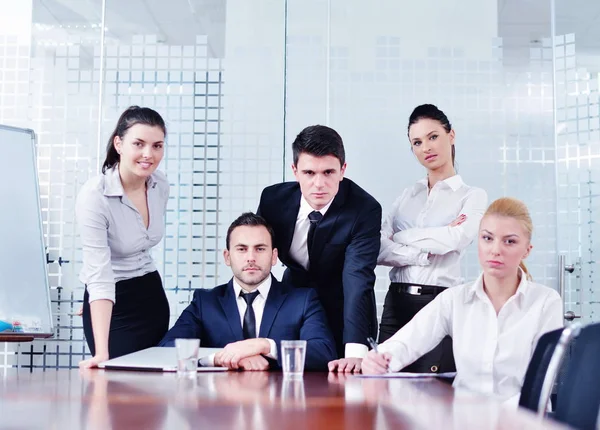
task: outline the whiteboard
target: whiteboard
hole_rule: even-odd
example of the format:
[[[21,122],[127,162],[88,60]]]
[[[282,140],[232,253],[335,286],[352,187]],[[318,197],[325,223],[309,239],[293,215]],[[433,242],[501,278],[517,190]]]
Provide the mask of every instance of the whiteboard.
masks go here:
[[[32,130],[0,125],[0,152],[4,161],[0,167],[0,333],[4,335],[29,334],[38,337],[48,337],[54,333],[50,302],[50,296],[42,222],[35,148],[35,134]]]

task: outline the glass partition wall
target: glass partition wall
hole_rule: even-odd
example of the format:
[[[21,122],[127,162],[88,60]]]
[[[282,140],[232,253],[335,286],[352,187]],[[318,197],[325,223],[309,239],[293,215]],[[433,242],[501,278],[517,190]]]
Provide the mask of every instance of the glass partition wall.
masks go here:
[[[152,252],[165,284],[174,322],[197,288],[211,288],[228,280],[230,274],[221,257],[227,225],[242,211],[256,209],[262,187],[283,180],[291,180],[291,142],[302,127],[319,123],[333,126],[345,140],[349,176],[376,197],[386,211],[403,189],[425,175],[412,153],[406,136],[408,116],[417,104],[434,103],[444,110],[456,131],[457,170],[468,184],[486,189],[490,200],[509,195],[525,200],[534,219],[534,249],[527,263],[536,282],[564,289],[565,309],[588,321],[597,321],[599,288],[595,282],[597,177],[600,173],[600,125],[598,105],[598,79],[600,68],[599,5],[589,1],[543,0],[453,1],[442,4],[431,0],[408,4],[391,0],[364,2],[353,0],[174,0],[167,3],[157,0],[116,1],[30,0],[15,6],[8,0],[0,0],[12,6],[0,21],[0,124],[33,128],[39,136],[38,162],[56,338],[20,346],[19,365],[35,368],[73,368],[87,353],[79,311],[84,290],[77,277],[82,262],[73,209],[80,185],[100,170],[107,140],[121,111],[133,104],[153,107],[166,118],[168,130],[166,153],[160,168],[167,173],[171,187],[164,240]],[[480,272],[474,243],[469,246],[462,273],[471,280]],[[387,270],[378,267],[376,290],[379,313],[388,284]],[[15,366],[18,357],[9,346],[0,356],[0,367]],[[562,254],[567,270],[558,263]]]
[[[592,1],[576,1],[554,0],[551,5],[555,34],[553,46],[554,56],[556,168],[558,229],[557,234],[557,246],[559,254],[563,256],[558,272],[564,292],[565,310],[569,314],[568,319],[581,318],[584,323],[600,321],[600,285],[596,277],[599,273],[597,260],[600,255],[600,230],[596,225],[600,211],[600,124],[599,101],[600,55],[600,4]]]

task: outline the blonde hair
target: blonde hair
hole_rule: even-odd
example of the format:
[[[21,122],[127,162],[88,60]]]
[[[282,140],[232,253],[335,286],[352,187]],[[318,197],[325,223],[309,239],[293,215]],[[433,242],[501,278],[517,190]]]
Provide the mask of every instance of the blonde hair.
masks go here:
[[[500,198],[490,204],[483,217],[493,215],[512,218],[520,222],[527,234],[529,239],[531,239],[533,230],[533,224],[528,210],[525,204],[521,201],[517,199],[508,197]],[[528,280],[533,280],[523,260],[519,265],[525,274]]]

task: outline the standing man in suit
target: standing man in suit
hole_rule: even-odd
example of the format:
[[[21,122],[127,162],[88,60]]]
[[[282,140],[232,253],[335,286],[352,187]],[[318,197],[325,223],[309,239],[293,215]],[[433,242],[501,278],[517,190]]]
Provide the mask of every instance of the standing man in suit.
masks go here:
[[[271,268],[277,261],[277,249],[273,248],[274,234],[272,229],[263,218],[252,213],[244,213],[231,224],[226,235],[225,263],[232,268],[233,276],[229,283],[210,290],[200,289],[196,290],[192,301],[162,340],[159,346],[172,346],[176,338],[200,338],[202,347],[224,347],[222,351],[208,358],[204,365],[224,366],[231,369],[262,370],[280,366],[280,340],[307,340],[305,370],[326,370],[328,362],[336,358],[334,342],[322,307],[315,292],[310,289],[297,289],[277,281],[271,274]]]
[[[338,355],[343,358],[330,363],[329,369],[344,372],[359,372],[362,357],[368,352],[367,337],[374,337],[377,332],[376,309],[374,293],[375,275],[374,271],[380,246],[381,206],[374,198],[352,181],[343,177],[346,167],[344,146],[340,135],[333,129],[320,125],[306,127],[293,142],[293,162],[292,169],[297,181],[273,185],[263,190],[258,211],[274,229],[279,258],[287,267],[282,280],[297,287],[311,287],[316,289],[334,336]]]

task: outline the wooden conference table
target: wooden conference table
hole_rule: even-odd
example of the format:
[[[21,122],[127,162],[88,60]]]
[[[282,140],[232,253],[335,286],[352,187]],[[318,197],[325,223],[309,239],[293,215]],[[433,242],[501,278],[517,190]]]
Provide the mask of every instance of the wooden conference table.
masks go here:
[[[549,421],[541,421],[533,414],[520,410],[508,409],[491,399],[454,390],[450,385],[434,379],[369,379],[327,373],[306,373],[303,380],[285,380],[280,372],[243,372],[199,373],[195,380],[178,379],[176,374],[162,373],[89,370],[33,371],[8,369],[4,374],[0,369],[0,429],[188,429],[192,428],[221,429],[367,429],[511,429],[557,429],[566,428]]]

